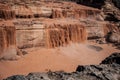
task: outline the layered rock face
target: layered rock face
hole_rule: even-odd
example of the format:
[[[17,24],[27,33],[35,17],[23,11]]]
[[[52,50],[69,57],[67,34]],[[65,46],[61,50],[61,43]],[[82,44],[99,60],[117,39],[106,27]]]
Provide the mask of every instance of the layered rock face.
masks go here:
[[[24,48],[36,46],[41,46],[39,45],[45,46],[51,48],[62,46],[63,46],[70,43],[71,42],[75,43],[77,42],[81,43],[86,41],[88,37],[89,38],[95,38],[93,37],[100,38],[105,37],[106,33],[104,33],[104,28],[103,26],[109,23],[103,22],[99,22],[104,20],[102,12],[98,9],[87,7],[80,5],[75,4],[77,3],[67,2],[56,1],[54,2],[42,2],[40,3],[38,2],[34,4],[32,4],[33,2],[31,2],[28,4],[24,5],[19,4],[14,6],[12,4],[12,9],[15,10],[16,17],[17,19],[14,23],[16,27],[17,32],[17,36],[20,36],[18,37],[17,38],[17,46],[21,48]],[[67,22],[67,20],[69,21],[71,22]],[[23,34],[22,36],[19,34]],[[37,21],[38,23],[34,22]],[[26,19],[30,18],[29,19],[29,20]],[[51,24],[48,23],[51,22]],[[39,38],[36,37],[39,36]],[[74,22],[75,19],[75,24]],[[66,21],[64,22],[61,21]]]
[[[119,6],[120,0],[78,0],[80,1],[75,1],[78,2],[80,4],[82,4],[93,7],[98,8],[100,8],[103,12],[105,16],[104,17],[105,22],[106,21],[110,21],[111,23],[110,24],[106,24],[106,27],[104,27],[106,35],[108,32],[109,34],[107,35],[109,35],[107,39],[109,39],[107,40],[116,44],[116,42],[119,46],[119,40],[120,40],[118,35],[120,35],[120,27],[119,29],[120,25],[120,9],[119,11],[120,7],[120,4]],[[76,0],[71,0],[74,1]]]
[[[17,53],[16,50],[16,30],[14,25],[10,19],[13,19],[15,15],[13,11],[11,10],[10,10],[8,6],[3,4],[0,4],[0,15],[1,13],[0,17],[1,15],[0,19],[1,17],[0,26],[0,52],[1,50],[0,55],[0,59],[2,58],[6,59],[4,58],[9,59],[10,59],[15,57]]]
[[[14,11],[10,10],[12,9],[6,5],[2,4],[0,4],[0,18],[7,20],[7,19],[11,19],[15,18],[15,14]]]
[[[37,18],[45,17],[48,18],[78,18],[76,19],[81,18],[88,18],[88,17],[92,19],[97,19],[100,14],[100,10],[86,7],[81,5],[77,5],[77,4],[71,2],[67,3],[67,2],[65,3],[57,1],[55,1],[53,5],[52,2],[48,2],[44,3],[43,2],[39,3],[35,4],[37,5],[29,4],[28,5],[24,3],[19,4],[21,3],[18,3],[19,5],[14,4],[14,6],[12,6],[12,10],[14,10],[16,15],[16,18],[34,18],[32,17]],[[65,6],[68,5],[70,6]],[[57,6],[58,5],[60,6]]]
[[[13,23],[10,22],[10,21],[6,21],[4,22],[0,22],[1,23],[0,28],[0,42],[1,40],[0,45],[1,45],[0,48],[1,49],[0,58],[10,58],[15,57],[16,53],[17,55],[16,48],[16,39],[15,41],[16,37],[16,30],[13,24]],[[8,25],[4,24],[7,23],[6,22],[10,24]]]
[[[70,7],[63,9],[65,8],[61,9],[53,9],[52,12],[53,10],[52,14],[52,18],[74,18],[78,19],[80,18],[87,19],[85,18],[95,19],[99,19],[97,18],[101,19],[99,18],[101,11],[96,9],[92,9],[86,8],[84,10],[84,6],[79,6],[75,5],[77,6],[71,6],[75,4],[73,4],[72,3]],[[69,5],[69,4],[68,3],[68,5]],[[71,7],[72,7],[72,8],[71,9]]]
[[[14,21],[13,22],[15,26],[16,30],[16,43],[17,47],[23,49],[23,48],[38,47],[45,47],[52,48],[66,45],[70,43],[82,43],[86,41],[88,39],[94,39],[105,38],[108,33],[116,31],[118,32],[118,27],[116,27],[117,24],[107,22],[103,20],[106,19],[106,15],[99,9],[90,7],[88,7],[71,2],[56,1],[36,1],[30,0],[29,2],[22,0],[10,0],[12,1],[4,0],[6,1],[1,1],[1,3],[5,3],[11,6],[12,7],[6,7],[6,9],[0,9],[4,11],[1,12],[2,16],[1,18],[8,19],[12,19],[15,17]],[[95,3],[99,5],[103,4],[103,1],[91,0],[90,0],[87,2],[92,4]],[[88,1],[84,0],[86,1],[80,1],[81,3],[85,3]],[[105,11],[106,6],[103,7],[104,10],[102,11]],[[107,11],[108,13],[105,14],[109,14],[109,11],[108,9]],[[109,39],[113,39],[115,37],[113,37]],[[108,4],[107,8],[109,6]],[[113,10],[112,14],[114,12]],[[119,41],[118,39],[117,42]]]
[[[44,39],[45,35],[45,28],[43,24],[39,21],[25,20],[18,20],[14,22],[14,24],[16,27],[16,43],[18,47],[22,49],[26,48],[37,47],[45,47],[45,37]]]
[[[67,73],[63,71],[53,72],[50,71],[46,73],[42,73],[38,72],[34,73],[30,73],[26,76],[22,75],[17,75],[9,77],[3,80],[19,80],[17,79],[22,80],[62,80],[60,79],[65,80],[119,80],[120,78],[120,53],[114,53],[114,54],[110,56],[104,60],[102,61],[100,65],[91,65],[81,66],[79,65],[76,70],[76,71],[71,73]]]
[[[52,24],[54,25],[49,25],[47,31],[46,30],[47,35],[46,33],[47,39],[47,44],[48,42],[47,46],[52,48],[62,46],[64,46],[71,43],[71,42],[76,43],[81,43],[85,41],[86,41],[86,35],[87,37],[86,33],[86,30],[84,26],[80,24],[62,24],[64,25],[58,24]]]
[[[19,20],[14,22],[14,23],[16,27],[16,36],[17,34],[16,40],[17,46],[20,48],[24,48],[37,47],[41,47],[52,48],[62,46],[64,46],[68,44],[73,42],[74,43],[81,43],[86,41],[87,37],[86,28],[82,25],[76,21],[73,21],[69,19],[70,20],[68,21],[72,23],[69,23],[64,19],[54,21],[56,20],[47,20],[43,19],[45,20],[36,20],[38,21],[31,20],[33,21],[27,20],[21,20],[23,21]],[[63,21],[63,20],[64,20],[64,24]]]
[[[13,7],[12,5],[12,10],[16,11],[15,12],[16,18],[32,18],[33,16],[33,15],[32,11],[25,6],[21,5],[14,5]]]

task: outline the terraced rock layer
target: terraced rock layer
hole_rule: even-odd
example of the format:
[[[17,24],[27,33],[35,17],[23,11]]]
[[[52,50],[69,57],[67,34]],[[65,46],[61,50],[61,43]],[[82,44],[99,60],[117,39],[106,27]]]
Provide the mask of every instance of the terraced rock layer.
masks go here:
[[[0,25],[0,43],[1,47],[0,45],[0,52],[1,50],[0,54],[0,58],[8,58],[16,55],[16,30],[13,24],[11,23],[9,22],[11,21],[5,21],[4,23],[2,22],[3,23],[0,22],[2,25]],[[10,24],[6,25],[5,24],[6,22]],[[11,56],[8,56],[9,55]]]
[[[86,30],[84,26],[79,24],[67,24],[63,25],[57,24],[53,24],[55,25],[49,25],[48,30],[46,30],[47,35],[46,33],[47,39],[47,46],[51,48],[62,46],[64,46],[71,43],[71,42],[76,43],[80,43],[86,41]]]
[[[8,20],[6,19],[11,19],[15,18],[15,14],[14,11],[12,11],[10,7],[6,5],[2,4],[0,4],[0,18],[4,19]]]
[[[1,18],[0,23],[0,60],[2,58],[6,59],[4,58],[8,59],[12,59],[11,58],[16,56],[17,52],[16,51],[16,30],[14,25],[12,21],[9,21],[14,18],[15,18],[15,14],[14,11],[11,10],[9,6],[4,4],[0,4],[0,20]]]

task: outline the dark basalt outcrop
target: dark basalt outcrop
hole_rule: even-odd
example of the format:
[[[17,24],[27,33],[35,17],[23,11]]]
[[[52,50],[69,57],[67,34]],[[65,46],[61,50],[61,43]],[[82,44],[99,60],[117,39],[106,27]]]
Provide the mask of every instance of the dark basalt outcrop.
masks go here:
[[[106,0],[77,0],[78,5],[79,4],[82,4],[87,6],[98,7],[96,8],[101,8],[102,5],[104,5],[104,1]]]
[[[113,64],[111,63],[119,64],[120,66],[120,53],[115,53],[111,55],[101,62],[101,64]]]
[[[117,7],[120,9],[120,0],[112,0],[112,1],[115,5]]]
[[[120,53],[115,53],[113,54],[104,60],[102,61],[100,65],[95,65],[79,66],[77,67],[76,72],[69,73],[63,72],[65,71],[52,72],[50,71],[46,73],[40,73],[38,72],[34,73],[30,73],[26,76],[22,75],[17,75],[9,77],[6,79],[3,80],[120,80],[120,61],[119,63],[120,59]]]

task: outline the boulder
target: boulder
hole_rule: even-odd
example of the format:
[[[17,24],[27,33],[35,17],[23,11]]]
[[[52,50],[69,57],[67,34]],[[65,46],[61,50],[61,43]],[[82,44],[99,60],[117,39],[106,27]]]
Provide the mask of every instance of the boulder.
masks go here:
[[[118,43],[119,45],[120,41],[120,34],[118,33],[112,33],[109,38],[109,41],[114,43]]]
[[[119,64],[120,66],[120,53],[115,53],[111,55],[102,61],[101,64],[113,64],[111,63]]]
[[[9,77],[6,79],[2,79],[5,80],[28,80],[27,77],[26,79],[24,75],[14,75],[16,76]]]

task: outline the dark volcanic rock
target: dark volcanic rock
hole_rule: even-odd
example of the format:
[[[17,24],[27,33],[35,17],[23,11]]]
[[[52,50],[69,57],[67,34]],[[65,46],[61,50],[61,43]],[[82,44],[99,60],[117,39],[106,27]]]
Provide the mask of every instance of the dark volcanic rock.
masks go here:
[[[21,75],[14,75],[16,76],[9,77],[6,79],[3,80],[28,80],[28,79],[24,77],[26,76]]]
[[[112,0],[112,1],[115,5],[117,7],[120,9],[120,0]]]
[[[113,64],[111,63],[119,64],[120,66],[120,53],[115,53],[113,54],[105,59],[105,60],[102,61],[101,64]]]
[[[106,0],[77,0],[77,3],[85,5],[90,6],[97,8],[101,8],[102,5],[104,5],[104,1]]]
[[[80,72],[81,74],[81,72],[85,75],[89,75],[90,79],[92,77],[96,77],[97,79],[95,80],[119,80],[120,75],[119,77],[120,73],[120,65],[116,64],[105,65],[103,64],[101,65],[97,65],[83,66],[78,66],[77,70],[76,71]]]
[[[49,79],[48,74],[44,73],[30,73],[25,77],[29,80],[50,80],[50,77]]]

